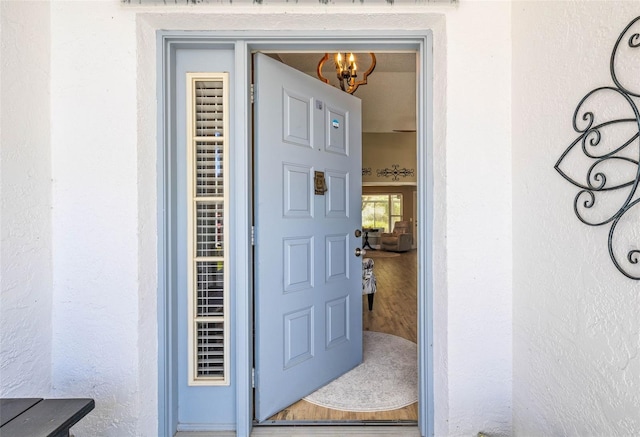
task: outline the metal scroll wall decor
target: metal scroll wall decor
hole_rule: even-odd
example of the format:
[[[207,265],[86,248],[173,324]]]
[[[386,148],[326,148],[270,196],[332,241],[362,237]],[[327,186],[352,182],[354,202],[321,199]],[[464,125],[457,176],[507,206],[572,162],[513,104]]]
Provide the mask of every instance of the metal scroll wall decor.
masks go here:
[[[399,164],[393,164],[391,168],[377,169],[376,174],[379,177],[387,177],[391,176],[393,181],[398,181],[400,176],[405,177],[414,176],[416,170],[405,168],[399,168]]]
[[[617,269],[628,278],[640,281],[640,189],[640,114],[638,109],[640,94],[640,16],[628,24],[616,41],[610,59],[610,71],[613,85],[596,88],[586,94],[578,104],[573,117],[573,128],[579,135],[561,155],[554,167],[561,176],[579,189],[574,201],[574,212],[580,221],[590,226],[609,226],[608,247],[610,258]]]

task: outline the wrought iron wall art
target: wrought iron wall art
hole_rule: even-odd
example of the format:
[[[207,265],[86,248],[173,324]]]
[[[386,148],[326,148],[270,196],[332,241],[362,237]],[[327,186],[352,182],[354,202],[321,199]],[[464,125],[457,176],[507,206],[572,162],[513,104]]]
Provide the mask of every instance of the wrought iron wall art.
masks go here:
[[[414,176],[416,170],[404,168],[400,169],[398,164],[393,164],[391,168],[377,169],[376,175],[379,177],[387,177],[392,176],[392,181],[399,181],[399,177],[405,177]]]
[[[372,171],[370,167],[366,167],[368,168],[362,168],[362,176],[370,176],[372,175]]]
[[[556,163],[555,168],[561,176],[579,189],[574,199],[574,212],[580,221],[590,226],[609,226],[608,249],[611,260],[617,269],[628,278],[640,281],[640,189],[640,113],[638,109],[640,93],[640,17],[636,17],[622,31],[613,48],[610,59],[610,73],[614,85],[596,88],[586,94],[578,104],[573,116],[573,128],[579,135],[562,154]]]

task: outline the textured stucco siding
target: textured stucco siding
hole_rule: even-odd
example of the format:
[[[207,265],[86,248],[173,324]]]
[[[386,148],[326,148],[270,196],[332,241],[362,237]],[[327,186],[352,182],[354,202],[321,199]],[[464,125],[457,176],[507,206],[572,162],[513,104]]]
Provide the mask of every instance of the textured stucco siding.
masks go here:
[[[51,390],[52,273],[51,200],[50,104],[49,31],[50,14],[48,2],[4,2],[0,3],[0,104],[0,197],[1,201],[0,218],[1,243],[0,248],[0,397],[47,396]]]
[[[640,14],[640,2],[516,2],[513,7],[513,57],[514,293],[514,431],[516,435],[625,436],[640,435],[640,283],[627,279],[614,268],[607,250],[608,226],[597,228],[587,226],[578,221],[573,211],[573,202],[578,189],[563,179],[553,168],[557,159],[578,135],[572,128],[573,112],[581,98],[596,87],[613,85],[609,69],[611,51],[620,33],[629,22]],[[635,55],[617,66],[621,73],[640,75],[640,49],[635,49]],[[637,213],[633,215],[635,232],[627,233],[623,240],[637,244],[640,239]],[[596,104],[590,107],[597,114],[629,110],[616,105],[604,107]],[[581,168],[569,160],[564,170],[579,172]],[[640,91],[640,78],[634,87]]]
[[[74,428],[75,435],[157,435],[158,371],[156,325],[157,270],[156,175],[156,29],[260,30],[429,29],[434,30],[434,251],[434,353],[436,429],[437,435],[472,435],[481,430],[503,436],[511,431],[511,342],[510,117],[510,2],[466,2],[451,6],[324,6],[284,5],[272,8],[256,6],[136,7],[113,1],[55,1],[43,5],[49,14],[34,33],[43,38],[42,59],[44,72],[50,71],[50,132],[44,131],[44,152],[52,183],[39,185],[43,198],[27,196],[34,205],[53,207],[50,217],[40,217],[38,228],[46,231],[49,266],[41,313],[50,336],[42,336],[42,359],[50,379],[33,383],[57,396],[90,396],[96,398],[97,408]],[[21,334],[10,348],[12,352],[31,337]],[[15,254],[23,244],[15,241],[6,247]],[[19,18],[35,27],[39,19]],[[31,313],[37,305],[27,304],[24,311]],[[3,222],[13,213],[2,211]],[[5,117],[3,112],[3,157]]]
[[[587,228],[574,217],[572,201],[577,191],[553,170],[553,163],[575,137],[570,122],[579,98],[596,86],[611,84],[608,56],[621,29],[640,12],[639,2],[462,2],[455,6],[341,6],[338,14],[329,6],[252,6],[134,7],[114,1],[16,4],[0,1],[2,24],[2,215],[2,395],[90,395],[99,401],[96,410],[77,427],[76,435],[154,435],[157,427],[156,248],[156,178],[155,29],[295,30],[308,29],[434,29],[435,89],[434,141],[436,202],[434,246],[441,256],[434,261],[436,435],[475,435],[479,430],[490,435],[640,435],[639,285],[621,276],[611,264],[606,248],[607,228]]]
[[[76,435],[129,436],[140,435],[137,424],[143,405],[156,405],[157,394],[152,392],[153,386],[141,391],[139,376],[139,326],[137,188],[137,95],[135,15],[124,11],[118,2],[100,1],[53,1],[51,13],[52,135],[52,168],[55,181],[53,193],[53,255],[54,259],[53,314],[53,382],[55,396],[87,396],[96,398],[96,409],[76,427]],[[155,304],[144,309],[144,318],[156,318]],[[157,368],[151,362],[145,371],[157,375]],[[152,428],[143,431],[142,435],[154,435]],[[146,340],[155,343],[155,336]]]
[[[511,86],[511,2],[462,2],[458,12],[447,16],[447,138],[446,142],[448,323],[449,435],[462,436],[476,435],[479,431],[494,436],[511,435],[511,286]]]

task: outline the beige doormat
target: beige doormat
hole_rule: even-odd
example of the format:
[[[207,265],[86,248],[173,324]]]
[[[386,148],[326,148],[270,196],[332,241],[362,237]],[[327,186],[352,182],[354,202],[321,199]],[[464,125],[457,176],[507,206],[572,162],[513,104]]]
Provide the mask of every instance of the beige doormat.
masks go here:
[[[394,410],[410,405],[418,400],[417,351],[417,345],[406,339],[385,333],[365,331],[363,335],[364,352],[363,357],[363,363],[310,395],[304,398],[308,402],[327,408],[346,411],[363,412],[370,412]]]

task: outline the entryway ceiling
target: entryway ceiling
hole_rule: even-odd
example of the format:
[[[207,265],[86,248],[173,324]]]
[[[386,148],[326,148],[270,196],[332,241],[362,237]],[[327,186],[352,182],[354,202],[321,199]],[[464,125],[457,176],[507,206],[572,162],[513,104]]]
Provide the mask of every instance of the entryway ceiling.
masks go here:
[[[377,60],[375,69],[368,78],[366,85],[362,85],[355,91],[354,95],[362,100],[363,132],[382,132],[415,131],[416,127],[416,53],[375,53]],[[279,53],[271,56],[276,57],[286,64],[298,70],[317,78],[316,68],[325,53]],[[323,74],[334,86],[339,87],[336,76],[333,60],[333,52],[324,66]],[[369,68],[370,58],[367,53],[355,53],[359,79],[360,81],[363,73]]]

